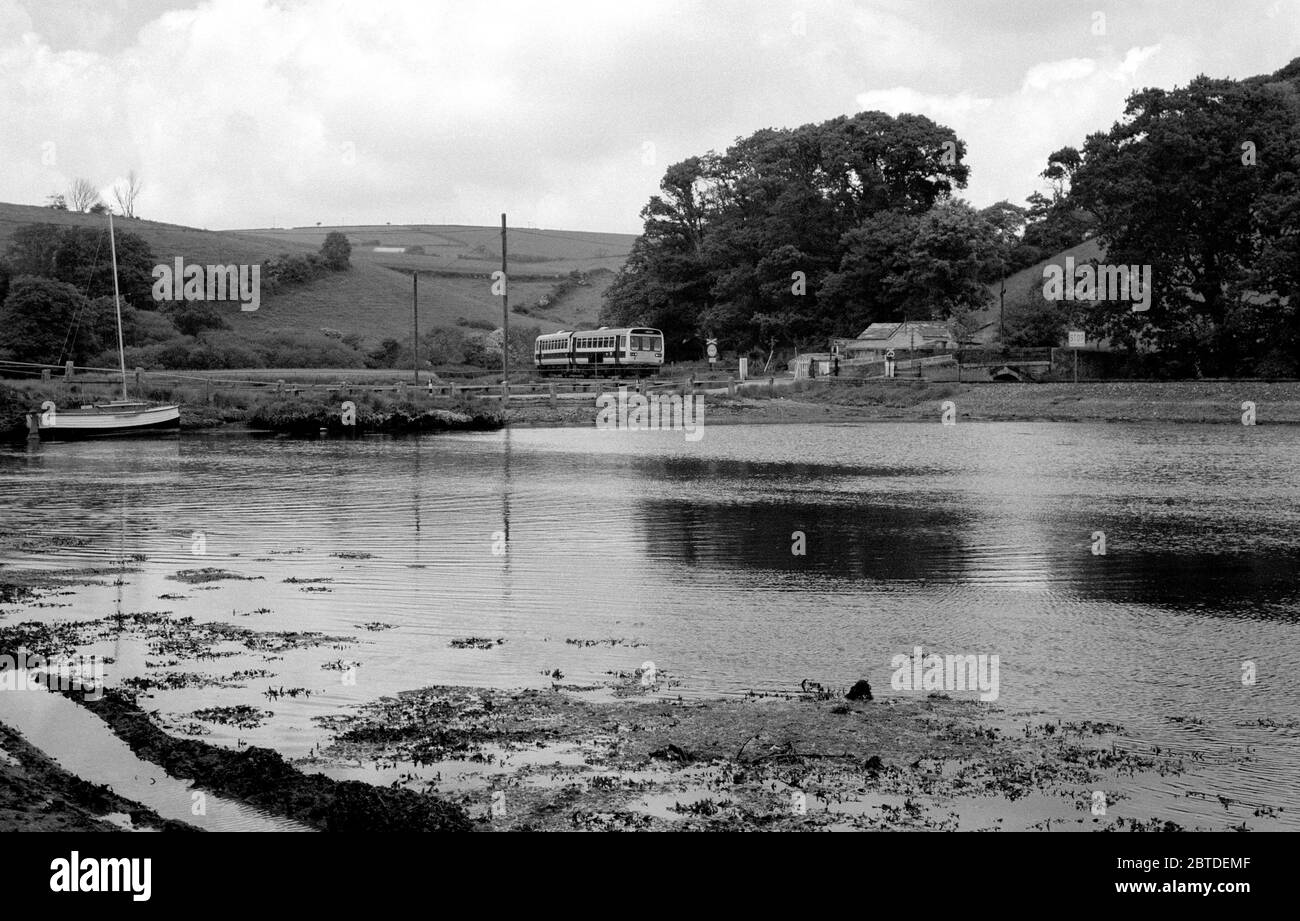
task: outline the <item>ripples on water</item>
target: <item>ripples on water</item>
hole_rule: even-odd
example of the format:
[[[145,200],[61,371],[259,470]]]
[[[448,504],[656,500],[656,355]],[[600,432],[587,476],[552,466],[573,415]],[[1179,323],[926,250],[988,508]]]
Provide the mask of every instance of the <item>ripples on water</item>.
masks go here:
[[[713,426],[694,444],[676,434],[537,429],[478,435],[320,442],[224,437],[39,446],[0,454],[0,529],[84,539],[86,545],[43,556],[9,554],[9,565],[65,567],[147,556],[124,586],[88,587],[69,609],[23,609],[24,619],[162,610],[256,628],[312,630],[357,636],[358,647],[291,654],[273,665],[277,684],[317,688],[310,701],[276,701],[277,720],[242,737],[300,755],[319,737],[308,717],[427,684],[546,685],[543,673],[561,667],[567,681],[590,682],[653,660],[685,696],[791,688],[804,677],[843,686],[862,676],[888,695],[891,657],[913,650],[1000,655],[1001,707],[1126,724],[1136,746],[1203,752],[1239,797],[1295,807],[1297,690],[1300,457],[1295,430],[1275,427],[1013,424]],[[260,685],[245,690],[178,691],[159,696],[174,713],[219,703],[264,703]],[[201,565],[265,579],[188,587],[165,577]],[[344,655],[361,660],[356,687],[343,686],[319,664]],[[449,639],[466,634],[506,638],[491,651],[449,649]],[[143,668],[143,651],[118,648],[120,675]],[[289,578],[329,578],[329,592],[305,592]],[[1241,767],[1231,748],[1257,744],[1258,759]],[[1241,685],[1245,660],[1257,663],[1258,683]],[[355,626],[374,620],[396,628],[372,634]],[[806,537],[806,556],[791,554],[795,531]],[[206,555],[191,553],[195,531],[204,533]],[[1091,552],[1097,531],[1105,532],[1106,556]],[[568,645],[569,639],[624,641],[596,646]]]

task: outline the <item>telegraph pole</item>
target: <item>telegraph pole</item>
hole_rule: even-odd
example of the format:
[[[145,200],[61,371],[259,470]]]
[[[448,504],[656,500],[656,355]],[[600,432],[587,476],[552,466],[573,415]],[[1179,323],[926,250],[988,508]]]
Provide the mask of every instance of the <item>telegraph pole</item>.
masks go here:
[[[502,402],[503,408],[507,405],[509,396],[509,373],[508,362],[509,328],[508,286],[507,263],[507,215],[503,212],[501,216],[502,280],[503,328],[503,371]]]
[[[418,368],[419,360],[418,317],[418,270],[413,273],[413,338],[412,342],[414,378],[415,386],[419,386],[419,372]]]

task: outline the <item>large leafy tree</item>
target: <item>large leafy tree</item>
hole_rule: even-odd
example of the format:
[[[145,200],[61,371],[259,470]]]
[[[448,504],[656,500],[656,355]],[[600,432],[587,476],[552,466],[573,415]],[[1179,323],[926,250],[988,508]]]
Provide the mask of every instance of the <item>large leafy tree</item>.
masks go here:
[[[104,348],[106,328],[110,326],[115,331],[111,300],[91,302],[74,285],[32,276],[15,277],[0,312],[0,349],[17,361],[54,364],[71,359],[81,364]]]
[[[1129,96],[1124,119],[1107,132],[1092,135],[1086,141],[1081,165],[1073,172],[1070,200],[1094,214],[1109,264],[1152,266],[1154,296],[1150,311],[1133,312],[1124,301],[1102,306],[1092,317],[1092,329],[1131,343],[1144,341],[1187,360],[1187,373],[1240,373],[1266,344],[1267,330],[1276,325],[1277,294],[1294,288],[1294,273],[1286,268],[1295,254],[1296,176],[1300,171],[1300,101],[1292,88],[1270,84],[1201,78],[1175,90],[1145,89]]]
[[[327,234],[320,250],[320,254],[331,269],[338,271],[347,270],[350,266],[351,245],[344,233],[337,231],[332,231]]]
[[[690,158],[667,169],[658,193],[643,210],[644,231],[607,295],[603,323],[643,323],[664,328],[670,343],[687,343],[689,352],[701,348],[703,335],[719,335],[738,347],[769,346],[774,339],[800,345],[835,332],[848,333],[870,309],[845,281],[836,282],[829,298],[823,295],[854,239],[850,234],[890,212],[905,216],[923,214],[966,182],[969,170],[961,161],[965,148],[952,132],[920,116],[864,112],[794,129],[764,129],[738,141],[724,153]]]
[[[21,226],[14,231],[8,253],[8,260],[13,274],[39,276],[73,285],[89,298],[113,295],[112,255],[108,227],[69,226],[37,223]],[[119,230],[115,233],[119,282],[123,298],[141,308],[151,307],[152,271],[156,261],[149,245],[142,237],[129,231]]]
[[[996,228],[985,216],[960,200],[945,200],[919,216],[893,210],[846,234],[847,250],[837,271],[825,281],[824,299],[841,306],[840,313],[851,321],[854,333],[869,322],[899,319],[965,319],[970,312],[984,308],[989,300],[988,282],[996,277],[1002,266],[1003,243]]]

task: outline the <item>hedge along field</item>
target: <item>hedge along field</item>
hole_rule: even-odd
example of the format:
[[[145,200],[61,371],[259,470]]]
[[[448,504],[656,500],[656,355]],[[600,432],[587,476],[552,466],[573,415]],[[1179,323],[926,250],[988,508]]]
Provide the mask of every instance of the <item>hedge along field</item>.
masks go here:
[[[413,269],[428,273],[420,277],[420,333],[440,327],[455,328],[475,337],[502,325],[501,299],[491,294],[491,272],[500,268],[499,228],[418,226],[235,231],[211,231],[145,220],[117,218],[117,230],[137,234],[147,242],[157,263],[171,265],[178,256],[188,264],[263,264],[283,254],[305,256],[318,253],[328,231],[342,230],[352,245],[351,268],[273,292],[265,290],[259,311],[241,311],[236,303],[210,305],[230,329],[204,332],[213,341],[209,351],[224,357],[216,365],[256,365],[262,362],[237,360],[245,351],[250,358],[263,351],[274,363],[309,366],[358,364],[386,339],[410,340]],[[510,232],[512,324],[547,330],[595,325],[602,295],[631,245],[632,236],[561,231],[534,232],[523,228]],[[20,226],[36,223],[108,229],[105,217],[0,202],[0,259]],[[573,271],[587,273],[586,282],[554,300],[555,288]],[[374,244],[422,246],[426,254],[374,254]],[[339,339],[353,336],[358,343],[353,362],[342,360],[355,350],[340,348]],[[169,353],[161,358],[170,365],[183,356]],[[543,297],[553,300],[549,307],[537,307]],[[195,351],[201,344],[191,341],[184,347]]]

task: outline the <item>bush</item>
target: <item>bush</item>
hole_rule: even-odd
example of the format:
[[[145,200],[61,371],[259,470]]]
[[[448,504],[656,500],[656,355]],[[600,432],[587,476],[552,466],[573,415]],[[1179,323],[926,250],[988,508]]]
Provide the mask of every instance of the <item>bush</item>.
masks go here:
[[[262,343],[267,367],[292,368],[364,368],[364,355],[337,340],[332,339],[313,331],[277,332]]]
[[[167,341],[178,336],[178,330],[167,315],[156,311],[138,310],[129,306],[123,306],[123,339],[126,346],[144,346]]]
[[[321,247],[320,254],[326,266],[335,271],[347,270],[350,266],[351,245],[343,233],[336,231],[331,231],[326,237]]]
[[[464,363],[468,337],[457,328],[436,328],[423,335],[420,342],[421,356],[434,366],[447,365],[458,365]]]
[[[68,358],[84,365],[86,357],[99,351],[105,345],[99,341],[90,301],[72,285],[34,276],[20,276],[11,283],[9,294],[0,310],[0,347],[14,356],[14,360],[54,364]]]
[[[172,303],[165,307],[162,312],[183,336],[196,336],[206,330],[220,330],[229,328],[221,312],[215,306],[203,301],[181,301]]]
[[[369,368],[384,369],[411,366],[413,357],[409,348],[402,342],[395,339],[389,338],[384,340],[379,347],[368,353],[365,357],[365,366]]]

